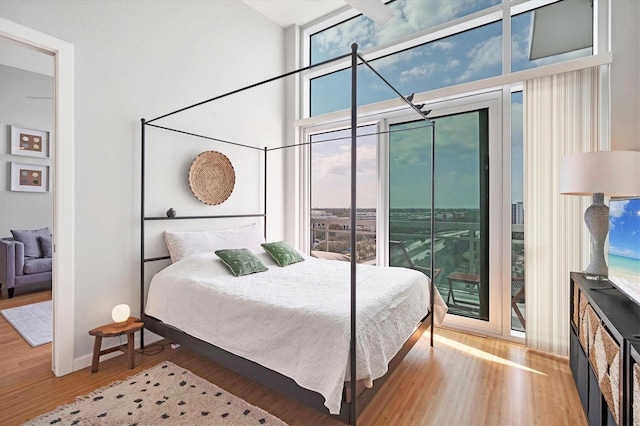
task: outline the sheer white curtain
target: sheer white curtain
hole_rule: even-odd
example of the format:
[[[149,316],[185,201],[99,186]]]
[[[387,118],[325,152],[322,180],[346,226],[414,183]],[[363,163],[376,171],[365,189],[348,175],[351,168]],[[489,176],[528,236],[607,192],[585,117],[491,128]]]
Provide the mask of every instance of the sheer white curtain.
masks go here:
[[[584,211],[591,201],[589,197],[561,195],[559,191],[560,162],[563,156],[570,153],[597,151],[598,144],[599,71],[597,67],[526,81],[524,85],[524,179],[526,294],[526,344],[528,348],[567,357],[569,352],[569,272],[583,270],[588,260],[588,238],[583,218]]]

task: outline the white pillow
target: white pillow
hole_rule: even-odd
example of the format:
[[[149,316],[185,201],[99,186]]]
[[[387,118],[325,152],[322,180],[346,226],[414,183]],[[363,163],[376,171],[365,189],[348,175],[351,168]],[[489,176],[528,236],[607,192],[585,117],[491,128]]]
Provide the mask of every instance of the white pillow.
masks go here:
[[[246,248],[250,250],[260,249],[260,245],[265,242],[264,233],[261,227],[256,224],[230,229],[218,230],[194,231],[165,231],[164,236],[166,245],[173,263],[184,258],[198,253],[209,252],[213,253],[215,250],[226,249],[233,249]]]

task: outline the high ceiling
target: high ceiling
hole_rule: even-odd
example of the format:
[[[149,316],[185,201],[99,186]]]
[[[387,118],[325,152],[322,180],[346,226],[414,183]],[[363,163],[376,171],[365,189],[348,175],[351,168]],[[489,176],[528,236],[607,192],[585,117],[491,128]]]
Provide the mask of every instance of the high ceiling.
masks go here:
[[[324,15],[348,6],[343,0],[242,0],[247,4],[271,20],[284,28],[288,27],[293,24],[302,25],[306,24]]]

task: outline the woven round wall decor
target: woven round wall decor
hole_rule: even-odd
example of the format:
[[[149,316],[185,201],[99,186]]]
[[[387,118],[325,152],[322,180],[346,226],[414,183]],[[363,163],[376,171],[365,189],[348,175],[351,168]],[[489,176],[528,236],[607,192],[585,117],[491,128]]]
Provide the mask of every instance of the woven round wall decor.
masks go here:
[[[235,182],[235,171],[229,159],[222,153],[215,151],[205,151],[198,155],[193,161],[189,170],[189,185],[194,195],[202,202],[209,205],[215,205],[223,203],[231,194],[234,188]]]

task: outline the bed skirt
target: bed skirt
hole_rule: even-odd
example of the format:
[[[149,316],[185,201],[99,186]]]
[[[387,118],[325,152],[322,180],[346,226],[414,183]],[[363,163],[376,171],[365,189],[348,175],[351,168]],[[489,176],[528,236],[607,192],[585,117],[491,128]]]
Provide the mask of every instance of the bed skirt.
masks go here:
[[[350,418],[350,401],[347,401],[349,383],[345,383],[344,393],[339,415],[332,415],[324,404],[324,398],[321,394],[301,387],[292,379],[257,363],[234,354],[188,334],[151,316],[142,313],[141,319],[144,323],[146,329],[171,341],[176,342],[203,355],[221,365],[234,371],[239,374],[276,391],[291,399],[295,400],[318,411],[336,418],[346,424],[354,423]],[[357,415],[361,412],[375,395],[418,340],[431,324],[431,313],[429,313],[390,362],[388,372],[383,376],[375,380],[372,387],[357,386],[358,396],[356,402]]]

